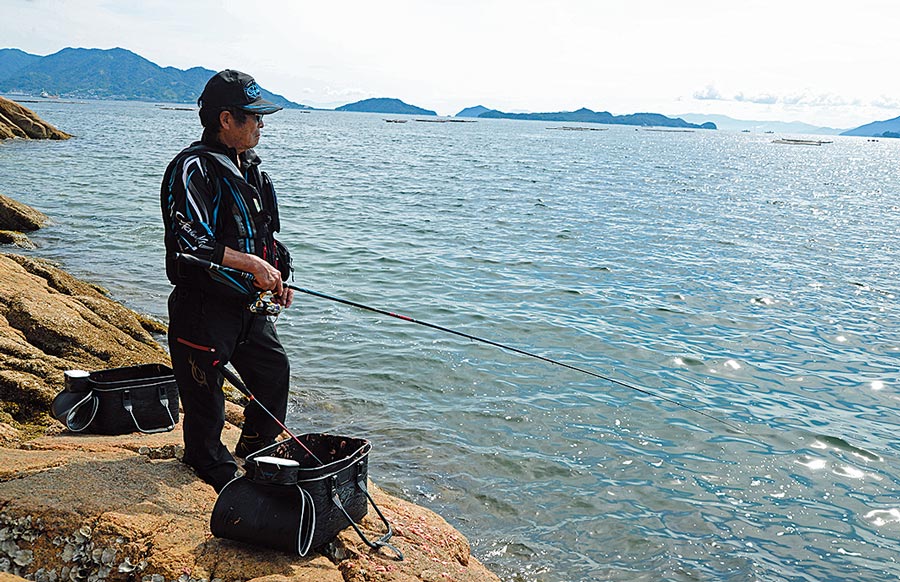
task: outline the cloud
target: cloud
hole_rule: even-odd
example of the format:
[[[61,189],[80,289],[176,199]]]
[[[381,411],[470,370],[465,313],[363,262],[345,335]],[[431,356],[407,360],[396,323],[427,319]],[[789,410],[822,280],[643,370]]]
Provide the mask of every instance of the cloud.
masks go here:
[[[327,99],[364,98],[362,96],[370,96],[371,92],[363,89],[354,87],[346,88],[339,88],[328,85],[314,87],[306,87],[299,89],[299,93],[308,97],[313,96]]]
[[[697,91],[693,94],[693,98],[699,100],[725,100],[722,96],[720,92],[712,85],[707,85],[703,90]]]
[[[874,99],[869,103],[874,107],[886,109],[894,109],[892,110],[900,109],[900,99],[895,98],[882,95],[879,97]]]
[[[738,92],[732,97],[723,96],[721,92],[712,85],[708,85],[703,89],[695,92],[692,97],[697,100],[710,100],[727,101],[763,105],[781,105],[789,107],[857,107],[869,106],[887,109],[900,109],[900,98],[889,97],[884,95],[866,102],[859,98],[849,98],[832,93],[815,93],[808,90],[784,94],[767,93],[749,94]]]
[[[858,99],[850,99],[830,93],[820,94],[814,94],[807,92],[789,95],[780,98],[780,102],[789,105],[813,106],[828,107],[861,106],[862,102]]]
[[[779,102],[779,97],[769,94],[764,94],[753,96],[745,96],[743,93],[739,93],[734,96],[733,100],[739,102],[746,102],[758,104],[775,104]]]

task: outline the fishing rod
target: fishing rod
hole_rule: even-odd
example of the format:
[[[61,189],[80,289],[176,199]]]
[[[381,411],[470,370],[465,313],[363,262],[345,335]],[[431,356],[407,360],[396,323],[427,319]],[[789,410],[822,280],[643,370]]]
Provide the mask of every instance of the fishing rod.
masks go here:
[[[257,399],[237,375],[227,368],[225,363],[217,360],[213,364],[232,385],[248,398],[251,402],[255,402],[263,411],[277,423],[280,428],[284,431],[298,444],[321,466],[326,465],[275,415]]]
[[[327,294],[288,284],[283,285],[295,291],[401,320],[430,328],[482,343],[579,372],[611,383],[667,402],[698,414],[741,433],[747,434],[741,427],[717,417],[700,409],[689,406],[671,398],[588,369],[573,365],[505,344],[407,316]],[[202,268],[231,274],[252,281],[254,277],[249,273],[207,261],[191,255],[176,253],[177,259]]]

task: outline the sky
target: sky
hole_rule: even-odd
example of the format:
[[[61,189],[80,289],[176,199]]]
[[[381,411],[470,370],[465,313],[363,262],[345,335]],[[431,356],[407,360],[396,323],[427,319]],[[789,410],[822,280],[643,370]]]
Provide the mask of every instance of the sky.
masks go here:
[[[900,1],[883,0],[339,0],[332,2],[199,0],[0,0],[0,48],[15,48],[43,56],[68,47],[128,49],[161,66],[240,69],[254,76],[263,87],[302,104],[327,108],[371,97],[392,97],[448,116],[474,104],[510,112],[567,111],[583,107],[612,113],[719,114],[745,120],[795,121],[843,129],[900,116],[900,34]]]

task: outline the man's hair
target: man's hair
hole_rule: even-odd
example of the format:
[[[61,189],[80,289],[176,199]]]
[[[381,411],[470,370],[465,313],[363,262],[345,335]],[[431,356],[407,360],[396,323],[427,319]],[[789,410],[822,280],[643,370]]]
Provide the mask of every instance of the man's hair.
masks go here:
[[[207,130],[217,133],[221,129],[220,114],[223,111],[229,111],[235,119],[237,123],[242,124],[246,122],[249,114],[238,108],[229,107],[225,108],[209,108],[201,107],[199,114],[202,126]]]

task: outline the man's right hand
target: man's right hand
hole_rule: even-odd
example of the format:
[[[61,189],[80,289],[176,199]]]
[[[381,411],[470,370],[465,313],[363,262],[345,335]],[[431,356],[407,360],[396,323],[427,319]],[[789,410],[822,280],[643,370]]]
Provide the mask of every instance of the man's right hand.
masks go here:
[[[263,259],[254,255],[243,253],[226,247],[222,263],[226,266],[250,273],[254,278],[254,286],[265,291],[272,291],[274,295],[279,296],[283,293],[283,284],[280,271]]]

